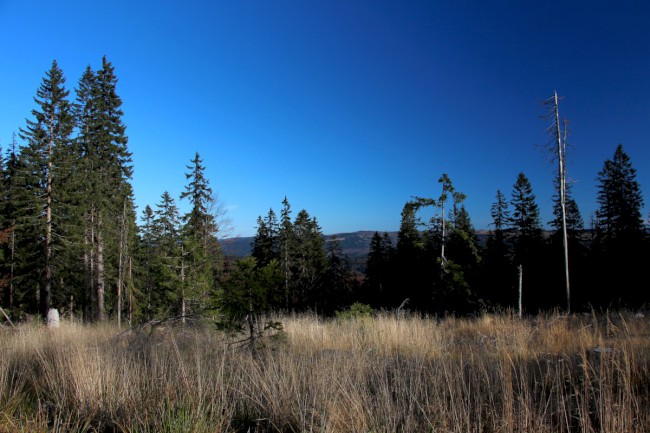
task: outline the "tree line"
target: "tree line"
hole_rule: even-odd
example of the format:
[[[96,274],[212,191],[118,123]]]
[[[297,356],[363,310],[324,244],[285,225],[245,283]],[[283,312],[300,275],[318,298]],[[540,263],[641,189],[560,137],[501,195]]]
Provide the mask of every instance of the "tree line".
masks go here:
[[[643,199],[632,163],[620,144],[598,175],[598,212],[587,230],[569,186],[555,197],[553,231],[549,236],[543,227],[531,185],[524,173],[518,175],[509,199],[499,190],[492,208],[493,227],[485,244],[479,242],[464,203],[466,195],[455,189],[448,175],[440,177],[441,195],[434,198],[415,197],[404,205],[396,246],[387,234],[373,236],[364,276],[352,271],[337,239],[325,239],[316,218],[303,209],[294,216],[286,196],[278,216],[271,208],[266,216],[259,216],[251,256],[238,261],[223,256],[218,240],[222,224],[219,207],[198,152],[187,165],[185,188],[178,198],[164,191],[157,204],[145,206],[138,217],[131,184],[133,169],[114,66],[104,57],[97,71],[88,66],[70,95],[63,72],[54,60],[36,92],[34,109],[17,136],[0,159],[0,306],[14,318],[45,313],[52,307],[87,321],[141,322],[157,318],[207,316],[220,318],[230,328],[259,326],[252,319],[266,310],[314,311],[328,315],[353,303],[362,302],[377,308],[394,308],[405,305],[414,310],[438,314],[474,312],[481,309],[511,307],[517,303],[517,283],[521,275],[525,310],[532,311],[563,305],[563,232],[567,233],[572,292],[571,305],[575,307],[638,306],[648,301],[648,291],[636,282],[647,279],[643,267],[648,258],[648,241],[641,213]],[[178,201],[187,201],[189,211],[181,215],[178,205]],[[434,215],[423,221],[424,208]]]
[[[285,197],[279,221],[272,208],[265,218],[259,217],[251,256],[258,266],[275,266],[283,283],[275,293],[282,298],[270,303],[273,308],[298,311],[309,309],[328,314],[357,301],[381,309],[395,309],[401,306],[441,316],[448,314],[466,314],[520,307],[528,312],[558,308],[582,310],[628,307],[639,308],[650,301],[650,293],[642,283],[649,278],[645,266],[650,256],[650,242],[642,215],[643,198],[634,168],[622,145],[618,145],[611,159],[606,160],[597,178],[597,202],[599,206],[587,229],[568,182],[562,194],[557,182],[550,230],[545,230],[533,188],[524,172],[518,174],[509,197],[498,189],[491,207],[492,224],[486,240],[481,243],[464,203],[467,195],[457,190],[446,173],[439,178],[440,195],[435,197],[414,197],[403,206],[396,245],[388,233],[375,233],[372,238],[363,279],[353,272],[335,239],[329,241],[325,260],[322,234],[315,220],[302,210],[292,224],[290,217],[290,207]],[[569,267],[571,290],[569,294],[567,280]]]
[[[618,145],[611,160],[607,159],[598,175],[597,203],[599,207],[588,229],[567,184],[564,216],[559,195],[554,196],[553,218],[550,231],[544,229],[531,183],[523,172],[518,174],[509,198],[499,189],[491,208],[492,224],[486,242],[480,243],[463,203],[465,195],[456,191],[447,175],[440,177],[442,194],[435,199],[415,198],[404,205],[396,246],[387,234],[375,233],[372,239],[361,301],[382,308],[395,308],[408,299],[413,308],[438,314],[462,314],[519,307],[520,296],[523,309],[529,312],[555,308],[567,308],[563,236],[563,219],[566,228],[572,292],[569,307],[579,310],[618,308],[622,307],[639,308],[650,302],[650,293],[645,284],[649,275],[645,267],[650,257],[650,243],[642,215],[643,199],[635,170],[622,145]],[[434,206],[437,212],[427,221],[421,221],[420,210],[425,206]]]
[[[554,308],[563,308],[567,311],[629,307],[638,308],[650,302],[650,293],[643,284],[649,277],[644,266],[650,257],[650,241],[642,214],[643,196],[631,161],[621,145],[617,146],[612,158],[605,161],[597,177],[597,209],[587,228],[567,181],[566,158],[566,123],[561,127],[558,106],[559,97],[555,93],[545,104],[552,122],[548,129],[550,154],[560,164],[554,181],[553,219],[548,222],[551,230],[545,230],[533,188],[524,172],[518,174],[509,197],[498,189],[491,207],[491,229],[485,242],[480,242],[464,202],[467,196],[455,188],[449,176],[444,174],[439,178],[440,195],[435,197],[414,197],[404,205],[395,246],[388,233],[374,233],[362,280],[352,271],[336,240],[328,241],[328,261],[323,260],[323,236],[316,222],[303,209],[292,226],[289,205],[285,198],[279,222],[272,208],[265,218],[258,218],[258,229],[254,239],[252,257],[261,267],[271,263],[278,268],[284,282],[280,291],[285,301],[272,303],[271,307],[297,311],[309,309],[327,314],[358,301],[381,309],[395,309],[401,307],[442,316],[446,314],[465,314],[514,308],[533,313]]]
[[[46,73],[34,97],[35,107],[18,135],[23,140],[20,146],[15,134],[8,150],[0,153],[0,171],[2,186],[0,209],[0,306],[14,318],[45,314],[54,306],[64,314],[91,321],[139,322],[159,318],[208,316],[224,318],[224,324],[234,326],[255,310],[266,308],[293,310],[313,309],[330,312],[346,300],[339,296],[353,283],[347,262],[336,242],[325,244],[318,222],[302,209],[292,221],[290,205],[285,198],[279,224],[271,210],[259,229],[267,230],[268,240],[259,240],[254,257],[237,263],[224,258],[218,241],[223,214],[207,178],[203,161],[198,152],[187,166],[185,190],[177,198],[164,190],[158,203],[148,205],[137,215],[131,183],[133,170],[114,67],[105,57],[96,72],[89,65],[76,85],[72,99],[62,70],[55,61]],[[181,214],[177,203],[182,200],[189,204],[188,212]]]

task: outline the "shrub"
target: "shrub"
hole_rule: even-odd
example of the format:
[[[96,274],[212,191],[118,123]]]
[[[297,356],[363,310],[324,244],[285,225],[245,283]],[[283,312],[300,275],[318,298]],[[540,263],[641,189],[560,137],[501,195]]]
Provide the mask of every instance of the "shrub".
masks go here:
[[[357,302],[351,305],[348,309],[341,311],[336,311],[336,318],[340,320],[358,320],[371,317],[373,310],[369,305]]]

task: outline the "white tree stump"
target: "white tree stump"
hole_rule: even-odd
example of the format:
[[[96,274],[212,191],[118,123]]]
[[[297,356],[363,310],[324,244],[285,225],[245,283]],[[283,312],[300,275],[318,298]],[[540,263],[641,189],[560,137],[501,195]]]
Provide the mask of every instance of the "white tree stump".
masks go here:
[[[50,308],[47,314],[46,320],[46,324],[48,328],[58,328],[60,323],[60,319],[58,310],[56,309]]]

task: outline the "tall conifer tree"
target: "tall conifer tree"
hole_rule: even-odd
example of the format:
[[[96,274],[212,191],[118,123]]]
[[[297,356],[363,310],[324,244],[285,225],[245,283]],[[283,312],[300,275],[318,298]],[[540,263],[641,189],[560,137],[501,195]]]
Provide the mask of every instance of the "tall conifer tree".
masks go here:
[[[135,217],[132,188],[130,182],[133,172],[131,154],[127,147],[126,127],[122,121],[123,112],[121,108],[123,102],[116,92],[117,79],[112,64],[104,57],[102,61],[102,67],[97,73],[97,85],[95,95],[98,121],[96,133],[97,145],[99,149],[100,165],[98,182],[103,194],[97,224],[97,277],[98,319],[104,320],[104,303],[103,299],[108,281],[113,281],[118,284],[116,273],[123,264],[118,263],[113,275],[106,275],[105,266],[108,258],[116,259],[119,255],[119,245],[108,241],[120,239],[121,224],[109,225],[109,221],[119,221],[125,207],[130,225],[134,225]],[[109,254],[113,257],[105,257],[104,252]]]
[[[214,235],[216,231],[216,224],[214,216],[209,212],[214,201],[212,188],[210,186],[209,181],[205,176],[205,168],[202,164],[198,151],[191,161],[191,165],[186,166],[189,172],[185,173],[185,177],[189,182],[180,196],[181,200],[188,199],[191,207],[189,212],[183,218],[187,234],[199,241],[202,248],[207,252],[210,240]]]
[[[189,200],[190,210],[183,217],[183,276],[185,289],[181,296],[181,315],[186,316],[186,311],[194,313],[207,306],[207,302],[216,287],[216,270],[221,259],[221,251],[216,238],[218,228],[213,209],[215,200],[209,180],[205,176],[205,168],[200,157],[198,151],[187,167],[189,171],[185,175],[188,182],[180,198]]]
[[[366,274],[363,288],[364,294],[362,302],[373,305],[375,307],[391,307],[392,290],[391,283],[392,268],[394,265],[394,249],[388,233],[381,235],[376,231],[371,239],[369,251],[366,262]]]
[[[291,300],[293,299],[292,288],[290,283],[293,277],[294,255],[296,240],[293,225],[291,218],[291,207],[286,195],[282,202],[283,206],[280,215],[280,224],[278,233],[279,251],[279,260],[280,266],[284,279],[283,283],[284,288],[285,308],[288,312],[293,306]]]
[[[21,137],[28,142],[24,151],[26,168],[29,175],[25,187],[32,189],[34,196],[33,223],[36,230],[34,241],[42,238],[42,253],[39,261],[42,268],[42,278],[39,284],[40,312],[44,317],[50,308],[52,300],[53,264],[53,230],[57,217],[53,212],[58,191],[56,161],[58,152],[68,147],[73,127],[73,120],[68,99],[69,92],[65,88],[65,78],[56,61],[53,61],[51,69],[47,73],[34,99],[38,107],[32,111],[33,120],[28,119],[26,128],[21,130]]]
[[[122,291],[120,285],[124,283],[119,274],[125,272],[123,258],[134,248],[135,238],[135,207],[133,203],[133,192],[130,182],[133,172],[131,154],[127,146],[126,127],[123,122],[122,100],[117,93],[117,78],[112,64],[103,56],[102,65],[93,78],[90,67],[86,69],[77,89],[77,120],[79,132],[79,145],[83,158],[81,166],[89,175],[86,211],[86,218],[89,222],[86,260],[94,308],[94,317],[99,321],[105,320],[107,310],[105,300],[110,283],[116,284],[115,297]],[[130,227],[130,234],[124,243],[118,241],[124,237],[122,231]],[[123,220],[124,224],[116,223]]]
[[[612,159],[605,161],[603,168],[598,175],[598,195],[597,200],[599,207],[596,213],[598,234],[605,242],[609,242],[618,240],[627,241],[644,236],[644,225],[641,212],[643,205],[643,199],[638,181],[636,179],[636,169],[632,167],[630,158],[619,143]]]
[[[6,283],[1,302],[11,313],[14,309],[16,297],[18,259],[17,248],[18,242],[25,231],[25,227],[22,222],[26,209],[20,203],[27,193],[20,182],[21,174],[25,173],[22,161],[19,157],[15,132],[12,137],[12,146],[8,149],[4,167],[2,180],[3,192],[1,206],[1,210],[3,217],[3,229],[8,231],[8,239],[4,246],[4,258],[2,264],[2,269]]]
[[[507,307],[515,305],[517,299],[513,290],[514,284],[514,272],[511,261],[511,248],[507,238],[508,228],[511,222],[509,204],[505,196],[501,191],[497,189],[496,200],[491,207],[492,226],[494,227],[487,240],[483,264],[483,284],[478,288],[479,296],[483,298],[486,305]]]
[[[75,140],[75,145],[80,155],[76,170],[80,180],[82,222],[81,220],[83,250],[82,259],[84,270],[84,283],[85,289],[81,298],[85,316],[89,319],[95,319],[97,315],[97,280],[96,275],[97,261],[96,224],[100,201],[98,197],[100,190],[97,184],[95,168],[99,167],[99,150],[96,144],[95,136],[98,131],[97,110],[97,78],[95,72],[88,65],[79,81],[76,90],[76,100],[73,106],[77,133]]]
[[[315,303],[319,296],[318,292],[321,288],[322,277],[326,264],[323,235],[320,227],[317,222],[316,218],[312,218],[307,211],[303,209],[297,215],[293,224],[293,232],[295,237],[293,281],[293,304],[300,309],[317,306]]]
[[[140,237],[140,257],[139,257],[141,272],[141,288],[143,297],[144,305],[141,311],[146,320],[151,320],[153,316],[153,306],[155,277],[154,268],[154,263],[156,243],[155,235],[156,236],[154,223],[155,217],[153,209],[147,204],[141,214]]]
[[[447,279],[451,281],[447,284],[446,303],[445,308],[458,314],[468,313],[476,309],[476,294],[473,288],[478,284],[478,268],[482,258],[482,253],[475,230],[468,212],[463,204],[459,204],[456,196],[452,213],[452,223],[447,242],[447,248],[448,266],[445,270]]]
[[[256,264],[263,267],[264,266],[274,259],[278,259],[278,244],[279,228],[277,218],[273,209],[270,209],[267,216],[264,219],[260,216],[257,221],[258,225],[256,234],[253,241],[252,256],[256,258]]]
[[[525,276],[524,287],[524,298],[528,307],[534,310],[547,306],[551,299],[555,302],[558,296],[549,297],[547,292],[543,297],[541,292],[544,285],[545,274],[542,266],[545,249],[540,213],[532,187],[526,175],[522,172],[518,176],[513,188],[511,201],[512,209],[511,226],[514,233],[514,261],[517,266],[521,265]]]
[[[317,298],[317,303],[320,311],[327,315],[331,315],[337,310],[350,305],[353,301],[356,287],[350,267],[348,256],[343,252],[340,240],[333,235],[326,243],[326,264],[323,275],[323,280],[322,289]]]
[[[166,190],[161,196],[161,200],[156,206],[152,223],[151,234],[154,251],[153,265],[155,277],[154,284],[155,290],[151,295],[151,309],[154,315],[160,317],[167,317],[182,313],[180,305],[185,284],[183,272],[183,258],[180,215],[175,200]]]
[[[417,206],[414,202],[407,202],[402,209],[400,225],[397,238],[395,257],[395,273],[398,279],[395,283],[396,290],[393,291],[393,295],[389,296],[390,308],[396,308],[407,298],[411,299],[411,305],[418,309],[425,309],[429,303],[430,293],[430,279],[425,278],[426,273],[423,269],[424,249],[424,240],[418,226],[419,220],[416,214]],[[397,287],[403,287],[403,291],[397,291]]]
[[[636,178],[636,169],[632,167],[631,159],[619,143],[612,159],[606,160],[598,176],[598,193],[597,200],[599,207],[596,213],[596,235],[594,248],[600,276],[595,284],[601,288],[599,301],[606,305],[611,303],[631,306],[650,301],[650,295],[647,290],[639,290],[637,281],[644,281],[648,276],[644,273],[648,257],[645,228],[641,212],[644,202],[639,183]]]
[[[527,238],[532,237],[540,237],[542,232],[539,210],[530,182],[523,172],[518,175],[517,180],[513,187],[511,204],[513,208],[511,220],[511,224],[518,236]]]

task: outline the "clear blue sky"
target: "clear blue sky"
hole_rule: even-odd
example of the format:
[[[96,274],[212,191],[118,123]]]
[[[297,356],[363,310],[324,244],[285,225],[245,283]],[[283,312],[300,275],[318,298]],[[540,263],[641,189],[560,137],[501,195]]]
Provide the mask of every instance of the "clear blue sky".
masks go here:
[[[552,177],[555,169],[536,146],[546,142],[541,102],[556,89],[564,98],[560,113],[571,121],[569,168],[575,196],[587,223],[596,206],[596,175],[620,142],[631,158],[646,198],[650,187],[650,7],[647,2],[395,1],[316,0],[312,1],[42,1],[0,0],[0,140],[5,150],[34,107],[33,96],[54,58],[67,76],[67,87],[72,91],[87,64],[97,70],[104,54],[115,66],[135,171],[133,182],[138,207],[157,203],[164,189],[178,197],[185,184],[184,171],[197,150],[203,159],[212,186],[229,211],[234,235],[253,235],[258,215],[265,215],[271,206],[278,212],[285,194],[296,212],[304,207],[318,219],[325,233],[365,230],[397,230],[402,206],[411,196],[439,196],[438,176],[448,172],[457,189],[468,194],[466,205],[477,228],[486,228],[490,222],[489,208],[499,188],[509,197],[518,172],[524,171],[531,180],[545,222],[551,219]]]

